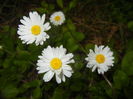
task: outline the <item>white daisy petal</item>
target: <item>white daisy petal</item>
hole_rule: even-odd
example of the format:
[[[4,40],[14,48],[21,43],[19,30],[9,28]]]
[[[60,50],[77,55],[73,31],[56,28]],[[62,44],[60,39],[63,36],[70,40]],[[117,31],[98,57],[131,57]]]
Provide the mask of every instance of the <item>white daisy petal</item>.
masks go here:
[[[94,67],[93,65],[92,72],[94,72],[97,67],[96,64]]]
[[[70,78],[72,75],[72,73],[70,71],[64,70],[63,69],[63,73],[66,77]]]
[[[65,62],[70,61],[68,60],[74,56],[72,55],[74,54],[71,53],[67,54],[63,57],[62,58],[63,63],[65,60]]]
[[[54,75],[54,72],[50,71],[49,71],[46,73],[45,74],[43,78],[44,81],[47,82],[51,80]]]
[[[47,15],[43,14],[42,17],[42,23],[46,22],[45,21],[45,16]]]
[[[38,71],[39,69],[38,73],[44,73],[50,70],[50,68],[39,68]]]
[[[50,29],[51,27],[49,22],[48,22],[44,24],[44,28],[45,26],[44,30],[46,31]]]
[[[55,69],[55,74],[60,75],[62,71],[62,69],[57,69],[56,71]]]
[[[66,80],[64,75],[62,75],[62,81],[65,82]]]
[[[61,83],[61,79],[60,75],[56,75],[56,81],[59,85]]]
[[[62,67],[64,68],[63,69],[71,71],[72,70],[71,66],[67,65],[66,65]]]
[[[51,27],[49,23],[48,22],[45,24],[44,25],[45,18],[45,14],[43,14],[42,18],[38,13],[34,11],[35,12],[29,12],[29,17],[24,16],[22,17],[24,18],[19,21],[23,24],[19,25],[18,26],[18,30],[17,32],[19,36],[20,39],[21,37],[22,43],[31,44],[32,44],[34,41],[36,45],[43,45],[43,42],[47,40],[45,39],[47,39],[49,38],[48,34],[44,31],[48,31]]]

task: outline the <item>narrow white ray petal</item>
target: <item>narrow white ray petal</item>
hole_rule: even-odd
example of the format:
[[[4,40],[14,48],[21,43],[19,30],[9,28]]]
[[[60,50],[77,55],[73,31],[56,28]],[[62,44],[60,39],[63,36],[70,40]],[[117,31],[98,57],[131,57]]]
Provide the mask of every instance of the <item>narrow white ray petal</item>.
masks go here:
[[[72,75],[72,73],[70,71],[64,70],[63,69],[63,73],[66,77],[70,78]]]
[[[56,73],[56,81],[59,85],[61,83],[61,79],[60,75],[57,75]]]
[[[42,25],[45,21],[45,19],[46,15],[44,13],[42,16]]]
[[[64,75],[62,73],[62,81],[65,82],[66,80]]]
[[[72,70],[71,66],[67,65],[64,65],[62,68],[66,70],[70,70],[71,71]]]
[[[38,73],[44,73],[49,71],[51,69],[47,67],[48,68],[43,67],[45,68],[36,68],[39,70]]]
[[[96,70],[97,66],[95,64],[93,68],[92,67],[92,72],[94,72]]]
[[[49,71],[46,73],[45,74],[43,78],[44,81],[47,82],[51,80],[54,75],[54,72],[50,71]]]
[[[44,31],[48,31],[51,27],[49,22],[48,22],[44,24]]]

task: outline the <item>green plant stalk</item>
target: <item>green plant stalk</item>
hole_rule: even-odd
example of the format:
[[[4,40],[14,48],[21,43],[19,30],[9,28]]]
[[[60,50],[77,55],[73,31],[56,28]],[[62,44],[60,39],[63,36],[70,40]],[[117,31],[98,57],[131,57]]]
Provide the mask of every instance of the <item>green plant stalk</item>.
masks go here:
[[[102,75],[107,83],[108,83],[111,88],[112,88],[112,84],[104,74],[102,74]]]

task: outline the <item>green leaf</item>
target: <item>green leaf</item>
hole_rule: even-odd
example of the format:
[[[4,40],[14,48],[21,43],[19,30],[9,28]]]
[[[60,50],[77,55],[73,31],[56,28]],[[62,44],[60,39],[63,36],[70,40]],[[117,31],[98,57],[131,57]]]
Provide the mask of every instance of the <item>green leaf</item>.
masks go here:
[[[83,62],[85,57],[83,56],[82,55],[82,59],[80,55],[75,55],[74,59],[76,62],[77,63],[73,64],[74,69],[77,71],[77,70],[81,70],[84,66]]]
[[[128,52],[133,51],[133,39],[129,39],[126,45],[126,52]]]
[[[17,29],[12,27],[10,30],[12,36],[16,35],[17,30],[15,30]]]
[[[10,98],[14,99],[12,98],[15,97],[19,92],[19,90],[13,85],[9,85],[5,86],[6,87],[2,90],[1,91],[3,92],[1,92],[4,98],[5,99],[12,99]]]
[[[11,66],[11,62],[14,60],[12,58],[8,58],[4,60],[3,65],[4,68],[7,68]]]
[[[124,72],[119,70],[119,71],[116,72],[113,77],[114,84],[115,88],[120,89],[125,86],[127,86],[129,82],[129,78],[128,77]]]
[[[86,45],[85,44],[85,48],[88,52],[90,49],[94,49],[94,46],[96,45],[89,43]]]
[[[43,86],[45,91],[47,91],[53,88],[54,85],[52,83],[48,83],[44,86]]]
[[[22,60],[29,60],[31,55],[28,51],[20,50],[18,50],[17,53],[17,59]]]
[[[72,0],[69,4],[69,10],[75,7],[77,3],[77,0]]]
[[[42,81],[40,80],[32,80],[34,81],[23,83],[25,84],[21,85],[20,89],[20,93],[22,93],[26,91],[31,88],[37,88],[34,90],[40,90],[38,88],[38,86],[39,88],[42,83]],[[35,97],[35,99],[36,99],[36,98]]]
[[[42,95],[41,89],[38,87],[33,91],[33,99],[40,99]]]
[[[2,28],[4,32],[8,32],[10,28],[10,26],[8,25],[4,25]]]
[[[71,86],[70,87],[71,90],[74,91],[80,91],[82,89],[83,85],[83,83],[78,81],[76,82],[77,81],[73,82]]]
[[[70,31],[75,31],[76,29],[76,28],[72,21],[71,20],[67,20],[67,26]]]
[[[41,5],[43,8],[48,8],[48,4],[44,1],[43,2],[42,0]]]
[[[82,77],[82,74],[80,72],[76,72],[73,74],[73,78],[78,79]]]
[[[81,41],[85,38],[85,35],[81,32],[72,32],[72,35],[75,37],[73,38],[77,40],[76,41],[80,42]]]
[[[52,4],[49,4],[49,12],[54,10],[55,8],[56,7]]]
[[[133,51],[131,51],[127,53],[126,54],[123,59],[122,62],[122,70],[128,75],[133,75]]]
[[[129,21],[131,22],[128,22],[128,27],[132,32],[133,30],[133,21]]]
[[[70,38],[72,38],[70,34],[70,32],[65,32],[63,36],[63,38],[65,41],[69,39]]]
[[[72,52],[76,51],[79,47],[75,41],[71,38],[70,38],[67,43],[67,48]]]
[[[52,99],[63,99],[63,91],[65,91],[60,88],[56,88],[56,90],[54,92]]]
[[[16,69],[20,72],[18,73],[23,73],[29,69],[30,69],[30,62],[25,60],[26,61],[20,60],[14,60],[13,63],[18,69]]]
[[[41,13],[48,13],[48,10],[41,7],[40,8],[36,8],[37,11]]]
[[[56,0],[57,3],[59,7],[63,8],[63,0]]]
[[[2,42],[3,40],[3,45],[5,49],[6,50],[11,53],[14,54],[11,52],[14,52],[14,43],[15,43],[13,38],[9,37],[10,36],[6,36],[1,39],[3,39]]]
[[[25,83],[24,86],[26,88],[31,88],[40,86],[42,82],[41,80],[33,80],[33,81]]]
[[[76,99],[83,99],[83,96],[82,95],[78,95],[77,97],[76,95]]]

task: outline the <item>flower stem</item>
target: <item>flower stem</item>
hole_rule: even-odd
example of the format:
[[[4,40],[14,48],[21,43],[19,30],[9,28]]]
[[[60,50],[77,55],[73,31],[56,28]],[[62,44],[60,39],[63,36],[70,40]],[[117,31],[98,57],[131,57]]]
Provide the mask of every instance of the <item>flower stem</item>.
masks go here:
[[[111,83],[105,75],[104,74],[102,75],[111,88],[112,88],[112,84]]]

